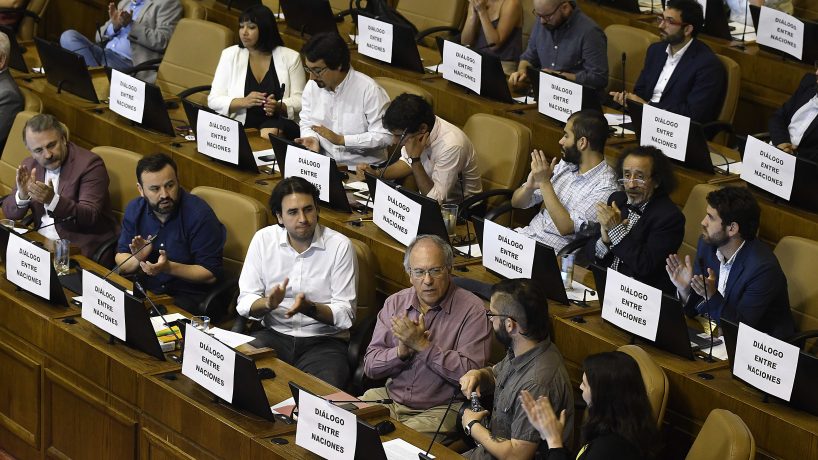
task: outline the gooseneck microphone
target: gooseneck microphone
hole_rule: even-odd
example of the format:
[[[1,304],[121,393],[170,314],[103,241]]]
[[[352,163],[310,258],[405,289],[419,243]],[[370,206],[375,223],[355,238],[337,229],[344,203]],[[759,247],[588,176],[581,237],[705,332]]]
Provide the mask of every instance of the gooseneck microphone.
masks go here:
[[[108,277],[113,273],[118,271],[122,266],[147,247],[155,240],[158,235],[158,231],[157,234],[152,236],[148,238],[144,245],[134,252],[124,260],[109,271],[103,278],[103,280],[107,280]]]
[[[393,151],[388,158],[386,163],[380,170],[377,179],[382,179],[384,175],[387,168],[393,163],[395,155],[399,152],[401,148],[406,136],[408,132],[408,128],[405,128],[402,133],[396,146]],[[369,193],[364,207],[363,212],[366,213],[368,209],[370,203],[373,199],[373,193]]]
[[[714,337],[714,333],[713,329],[712,319],[710,315],[710,310],[709,305],[707,311],[708,326],[710,338],[710,345],[708,355],[705,362],[711,363],[715,362],[713,357]],[[704,263],[704,259],[701,257],[698,258],[699,265],[702,271],[702,276],[704,277],[704,281],[703,285],[704,289],[704,296],[705,302],[709,302],[709,298],[707,294],[707,282],[706,280],[709,275],[707,271],[707,268]]]
[[[622,128],[620,133],[620,137],[624,139],[624,133],[625,129],[624,127],[626,114],[625,111],[625,107],[627,99],[626,74],[626,52],[622,52],[621,58],[622,68],[622,85],[623,91],[622,124]]]
[[[164,316],[156,305],[148,295],[146,290],[144,289],[139,281],[135,281],[133,284],[134,288],[140,292],[149,303],[152,309],[162,320],[163,324],[167,326],[173,334],[177,341],[181,344],[183,340],[168,322]],[[182,356],[180,355],[178,359],[178,363],[182,361]]]
[[[75,220],[75,216],[69,216],[62,219],[56,220],[49,224],[45,225],[40,225],[35,228],[30,229],[20,234],[23,235],[33,232],[38,232],[39,230],[67,222]]]
[[[450,400],[438,426],[434,434],[429,446],[425,452],[418,453],[419,460],[434,460],[429,455],[437,436],[439,435],[442,425],[446,418],[454,400],[460,392],[460,388],[455,386],[455,390]]]

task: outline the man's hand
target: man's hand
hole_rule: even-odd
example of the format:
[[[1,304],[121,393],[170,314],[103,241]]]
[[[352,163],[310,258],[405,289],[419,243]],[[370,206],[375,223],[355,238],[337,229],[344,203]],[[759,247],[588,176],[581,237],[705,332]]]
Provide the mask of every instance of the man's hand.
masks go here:
[[[55,194],[53,186],[50,180],[46,183],[34,180],[29,180],[28,185],[28,194],[31,200],[45,205],[51,202]],[[33,173],[37,170],[32,170],[32,179],[33,177]]]
[[[23,200],[29,200],[30,198],[28,190],[29,184],[36,182],[36,167],[29,172],[28,168],[21,164],[17,169],[16,174],[16,182],[19,198]]]
[[[637,102],[643,105],[649,103],[634,93],[628,92],[611,92],[608,94],[612,97],[613,101],[623,106],[627,106],[627,101],[632,101]]]
[[[790,143],[783,143],[776,146],[779,149],[787,153],[793,154],[795,150],[795,147]]]
[[[238,99],[238,107],[241,108],[246,109],[254,107],[260,107],[264,105],[267,97],[266,93],[255,91],[253,91],[246,96]]]
[[[358,177],[363,181],[365,177],[364,173],[367,172],[373,175],[378,175],[378,173],[370,164],[362,163],[357,165],[356,166],[356,172]]]
[[[478,396],[482,396],[480,393],[480,369],[472,369],[463,375],[459,380],[461,391],[466,398],[470,398],[472,392],[477,392]]]
[[[429,144],[429,131],[424,133],[412,136],[405,142],[405,146],[407,154],[410,158],[414,159],[418,159]]]
[[[289,278],[285,278],[281,284],[274,286],[266,300],[267,312],[271,311],[278,307],[283,300],[285,296]]]
[[[119,16],[119,22],[122,28],[123,27],[127,27],[132,21],[132,14],[130,11],[126,10],[121,10]]]
[[[541,396],[535,401],[531,395],[527,390],[522,390],[520,394],[520,399],[524,410],[530,422],[538,431],[542,439],[547,441],[549,448],[556,448],[563,447],[562,435],[566,422],[566,411],[562,410],[558,419],[547,397]]]
[[[168,272],[170,268],[170,263],[164,250],[160,250],[158,259],[156,263],[152,263],[147,261],[140,261],[140,267],[145,274],[149,276],[155,276],[159,274]]]
[[[420,314],[417,322],[411,320],[405,315],[397,317],[392,317],[391,321],[392,325],[392,332],[395,337],[409,348],[416,352],[421,352],[427,348],[430,344],[429,335],[425,327],[424,315]]]
[[[337,134],[333,131],[326,127],[322,125],[312,125],[312,130],[329,141],[335,145],[344,145],[345,143],[344,136]]]
[[[305,293],[299,293],[294,297],[294,302],[290,308],[285,314],[285,317],[289,319],[290,318],[299,313],[302,313],[308,316],[312,316],[314,313],[316,308],[314,303],[306,299]]]
[[[296,143],[302,145],[308,149],[314,152],[319,152],[320,148],[320,144],[319,140],[315,137],[302,137],[294,139]]]
[[[412,349],[406,346],[404,342],[398,340],[397,350],[397,354],[400,359],[404,361],[412,357],[416,353]]]
[[[484,410],[477,412],[472,411],[470,407],[467,407],[464,411],[462,415],[462,426],[464,429],[468,426],[470,422],[476,420],[480,422],[489,414],[489,410]]]
[[[620,224],[627,225],[628,221],[622,218],[622,214],[616,202],[612,202],[612,207],[600,202],[596,204],[597,214],[597,220],[604,229],[608,230]]]
[[[676,254],[670,254],[666,260],[666,269],[671,281],[676,287],[682,299],[686,302],[690,295],[691,283],[693,275],[693,270],[690,257],[685,255],[684,261]]]
[[[717,287],[716,282],[716,273],[709,267],[707,268],[708,276],[706,279],[703,275],[695,275],[692,277],[691,284],[692,289],[706,300],[709,300],[716,292]]]
[[[528,78],[525,70],[521,71],[516,71],[511,74],[508,79],[509,83],[512,87],[517,87],[522,85],[528,81]]]
[[[276,115],[280,113],[286,115],[287,111],[287,107],[285,103],[276,100],[275,95],[271,94],[264,99],[263,105],[263,109],[266,116],[271,117]]]
[[[531,184],[539,188],[546,182],[550,182],[554,169],[559,161],[559,160],[556,156],[549,162],[544,152],[540,150],[533,150],[531,154],[531,172],[528,179]]]
[[[114,30],[118,30],[121,28],[119,11],[117,9],[117,5],[113,2],[109,2],[108,9],[109,19]]]
[[[140,235],[135,235],[132,241],[129,245],[129,250],[139,262],[143,262],[147,260],[152,251],[152,243],[147,243],[151,238],[150,234],[147,239],[144,238]]]

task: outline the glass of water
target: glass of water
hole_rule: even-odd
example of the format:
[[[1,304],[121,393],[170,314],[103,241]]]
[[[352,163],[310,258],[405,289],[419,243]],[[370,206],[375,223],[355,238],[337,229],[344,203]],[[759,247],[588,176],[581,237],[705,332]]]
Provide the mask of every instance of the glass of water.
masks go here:
[[[209,316],[193,316],[190,320],[190,324],[195,328],[202,331],[202,332],[209,333],[210,325],[210,320]]]
[[[452,239],[456,234],[456,228],[458,209],[458,204],[442,204],[441,207],[441,212],[446,229],[448,233],[449,238]]]
[[[54,241],[54,266],[57,273],[59,276],[66,275],[69,271],[70,263],[70,241],[66,239],[59,239]]]

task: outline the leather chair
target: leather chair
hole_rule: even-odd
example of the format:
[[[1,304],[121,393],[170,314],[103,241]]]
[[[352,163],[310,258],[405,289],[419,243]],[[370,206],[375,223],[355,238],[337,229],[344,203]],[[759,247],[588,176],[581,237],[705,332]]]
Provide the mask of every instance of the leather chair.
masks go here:
[[[401,94],[406,93],[414,94],[420,96],[427,102],[434,107],[434,103],[432,95],[426,90],[415,84],[387,77],[375,77],[374,79],[387,93],[390,99],[393,100]]]
[[[504,218],[498,221],[496,217],[511,210],[510,202],[497,207],[503,200],[509,200],[514,191],[523,181],[530,151],[531,137],[531,129],[519,123],[499,116],[478,113],[469,117],[463,129],[474,145],[482,178],[483,193],[470,197],[463,202],[461,208],[461,215],[467,217],[473,214],[481,214],[481,208],[499,207],[491,213],[491,219],[506,225],[511,221]],[[490,217],[487,212],[486,218]]]
[[[741,78],[741,69],[737,63],[731,58],[717,54],[717,56],[725,68],[727,79],[725,97],[720,111],[715,121],[703,125],[703,129],[706,137],[710,140],[726,146],[732,146],[734,142],[734,134],[732,125],[737,107],[740,94]],[[732,159],[740,161],[737,151]]]
[[[6,144],[0,157],[0,196],[7,196],[16,185],[16,171],[21,162],[30,155],[22,139],[22,133],[26,122],[37,114],[36,112],[20,111],[16,116],[11,128]]]
[[[375,382],[371,381],[365,376],[363,366],[363,358],[372,336],[377,319],[377,315],[382,305],[378,300],[376,290],[376,277],[379,272],[377,260],[369,246],[365,243],[356,239],[350,239],[356,254],[358,265],[358,277],[356,289],[357,295],[356,317],[350,330],[350,341],[348,351],[348,359],[351,371],[348,392],[354,395],[362,394],[368,389],[374,386]]]
[[[656,363],[645,350],[636,345],[626,345],[618,348],[618,351],[625,353],[632,357],[638,364],[655,419],[657,423],[657,427],[661,430],[667,404],[669,391],[669,382],[667,377],[662,368],[656,364]]]
[[[42,113],[42,106],[43,106],[41,98],[37,94],[30,90],[24,87],[19,87],[20,91],[23,96],[24,100],[24,111]]]
[[[183,8],[183,18],[197,19],[202,20],[207,20],[207,11],[205,7],[199,1],[191,0],[179,0]]]
[[[418,44],[432,48],[436,46],[431,36],[447,31],[450,36],[460,34],[466,15],[466,7],[469,3],[465,0],[405,0],[398,3],[396,10],[414,25],[419,31],[416,37]]]
[[[788,292],[792,314],[795,321],[797,331],[804,331],[789,340],[802,348],[806,339],[818,335],[818,285],[815,281],[815,273],[818,266],[818,241],[792,236],[786,236],[779,241],[774,250],[776,256],[787,278]],[[818,345],[813,341],[805,349],[812,353],[818,352]]]
[[[682,211],[685,217],[685,231],[682,244],[679,249],[679,255],[683,257],[688,254],[694,261],[699,237],[701,234],[701,223],[706,213],[706,208],[707,204],[706,197],[708,193],[719,188],[718,186],[706,184],[699,184],[694,186],[690,193]]]
[[[754,437],[747,426],[739,416],[727,410],[721,409],[713,409],[708,416],[685,459],[688,460],[751,460],[755,458],[756,448]]]
[[[213,187],[202,186],[192,189],[191,193],[207,202],[221,222],[225,225],[227,236],[223,254],[225,278],[211,288],[207,297],[200,305],[200,313],[211,317],[211,321],[215,323],[223,322],[233,312],[238,292],[238,279],[248,247],[256,231],[267,225],[267,209],[255,199],[242,194]]]
[[[609,79],[608,90],[613,91],[622,91],[623,86],[622,77],[622,53],[626,53],[625,86],[631,92],[641,72],[645,58],[647,49],[651,44],[659,41],[659,37],[655,34],[645,30],[625,25],[615,24],[606,27],[604,31],[608,42],[607,54],[609,69]]]

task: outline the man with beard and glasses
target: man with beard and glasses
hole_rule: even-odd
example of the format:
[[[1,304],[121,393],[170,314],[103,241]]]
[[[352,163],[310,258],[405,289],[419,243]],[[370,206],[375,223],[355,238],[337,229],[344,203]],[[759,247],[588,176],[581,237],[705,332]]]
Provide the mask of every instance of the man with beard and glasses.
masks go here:
[[[417,431],[431,435],[440,427],[441,434],[456,431],[456,410],[446,413],[447,406],[459,378],[469,370],[482,368],[488,362],[491,343],[489,326],[485,318],[485,307],[481,299],[451,282],[453,253],[450,245],[435,235],[419,235],[406,249],[403,266],[413,285],[390,296],[379,313],[373,334],[364,359],[364,372],[372,379],[388,378],[385,387],[369,389],[360,399],[366,400],[390,398],[394,402],[387,405],[391,416]]]
[[[31,210],[35,226],[40,234],[50,239],[67,239],[79,247],[84,256],[91,257],[100,245],[116,237],[117,223],[112,212],[109,192],[110,180],[103,160],[97,155],[69,141],[67,128],[54,115],[38,114],[26,122],[22,134],[25,146],[32,155],[22,161],[16,171],[16,184],[2,206],[5,217],[14,220],[21,219]],[[113,258],[112,251],[103,256],[103,263],[110,264]]]
[[[468,398],[475,391],[482,398],[493,394],[493,409],[488,424],[482,421],[490,415],[488,411],[474,412],[468,407],[462,414],[462,425],[465,433],[477,443],[477,447],[463,454],[468,459],[532,459],[540,441],[539,433],[527,418],[519,396],[522,390],[528,391],[534,398],[547,397],[556,412],[564,411],[565,423],[562,435],[564,443],[570,445],[573,429],[574,403],[570,380],[560,352],[550,338],[548,306],[544,295],[532,280],[515,279],[502,281],[493,287],[489,309],[486,314],[496,337],[507,349],[507,355],[501,362],[493,366],[467,372],[460,379],[461,392]]]
[[[185,191],[179,184],[176,164],[168,155],[158,153],[142,158],[137,164],[136,173],[138,190],[141,196],[130,202],[126,208],[117,247],[116,263],[121,265],[120,274],[146,274],[143,284],[148,290],[173,296],[177,305],[192,313],[200,314],[199,305],[207,294],[208,289],[204,285],[214,284],[223,274],[223,250],[226,239],[226,230],[207,203],[200,198]]]
[[[304,69],[309,75],[309,80],[304,88],[299,122],[301,135],[296,141],[312,151],[324,153],[335,159],[338,164],[354,168],[361,163],[376,163],[386,159],[386,148],[392,141],[392,134],[383,127],[382,119],[389,101],[388,94],[370,77],[350,67],[350,54],[346,43],[335,31],[315,34],[305,43],[301,50],[305,64]]]
[[[627,100],[651,105],[681,115],[686,116],[699,123],[705,123],[715,120],[722,106],[726,90],[726,71],[720,60],[706,44],[695,38],[704,25],[704,17],[701,5],[695,0],[669,0],[662,15],[657,17],[661,41],[650,46],[647,51],[645,63],[632,93],[610,92],[615,102],[625,105]]]
[[[559,75],[569,80],[596,90],[603,90],[608,84],[607,38],[596,23],[581,11],[574,0],[533,0],[533,15],[537,17],[539,24],[533,26],[527,48],[521,55],[517,70],[509,76],[509,82],[514,86],[519,86],[528,80],[527,69],[531,67]]]
[[[794,94],[772,116],[769,121],[769,130],[772,143],[780,149],[799,157],[818,162],[818,67],[815,72],[806,74]]]
[[[702,235],[699,240],[697,250],[697,260],[694,264],[687,255],[683,260],[676,254],[669,255],[666,262],[666,270],[690,316],[701,314],[717,322],[722,318],[735,322],[742,322],[756,329],[780,339],[785,339],[795,331],[789,304],[786,278],[774,254],[766,244],[756,238],[760,217],[760,208],[748,188],[726,187],[707,194],[706,215],[702,221]]]
[[[607,199],[609,195],[618,189],[614,170],[605,162],[603,153],[608,133],[608,124],[601,112],[593,110],[583,110],[573,114],[568,120],[561,139],[562,161],[555,157],[549,162],[544,152],[537,150],[532,151],[531,171],[525,183],[514,192],[510,203],[516,208],[529,208],[541,203],[541,209],[527,227],[514,229],[553,248],[557,252],[570,242],[573,235],[585,224],[596,221],[596,203]]]
[[[676,185],[671,163],[661,150],[652,146],[638,146],[625,151],[618,161],[616,169],[624,191],[614,192],[608,199],[608,204],[601,202],[596,203],[597,219],[600,224],[601,236],[590,240],[586,246],[587,255],[598,264],[615,270],[671,294],[675,293],[675,288],[662,270],[668,255],[677,251],[684,237],[685,217],[669,197]]]
[[[268,205],[279,223],[258,230],[250,243],[239,280],[239,293],[236,310],[242,316],[261,320],[265,328],[252,334],[255,338],[251,345],[275,349],[278,358],[339,388],[345,387],[350,371],[347,358],[349,331],[355,317],[356,300],[357,262],[354,248],[347,237],[318,223],[319,215],[319,193],[315,186],[301,177],[291,177],[278,182],[271,195]]]

